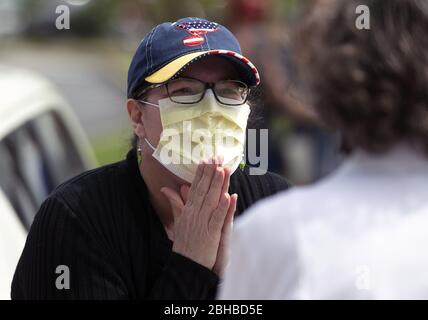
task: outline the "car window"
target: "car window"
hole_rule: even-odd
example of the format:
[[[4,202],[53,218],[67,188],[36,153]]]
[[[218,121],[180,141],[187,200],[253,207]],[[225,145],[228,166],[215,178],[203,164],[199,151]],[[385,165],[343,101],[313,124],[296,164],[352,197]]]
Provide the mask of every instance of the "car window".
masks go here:
[[[23,124],[0,141],[0,186],[14,208],[23,224],[28,229],[40,205],[52,190],[62,182],[85,170],[84,164],[67,128],[61,117],[57,112],[51,111],[35,118]]]

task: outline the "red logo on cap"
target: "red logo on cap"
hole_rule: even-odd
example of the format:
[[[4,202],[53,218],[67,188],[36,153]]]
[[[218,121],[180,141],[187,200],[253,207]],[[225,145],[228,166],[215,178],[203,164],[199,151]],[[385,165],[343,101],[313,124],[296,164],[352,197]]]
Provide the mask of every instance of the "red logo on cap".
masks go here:
[[[195,21],[190,21],[178,24],[177,28],[184,30],[191,35],[183,39],[183,44],[187,46],[197,46],[203,44],[205,41],[203,35],[212,32],[218,31],[218,25],[219,24],[203,20],[193,20]]]
[[[205,41],[204,37],[201,36],[196,34],[197,35],[191,35],[183,39],[183,44],[187,46],[196,46],[201,45]]]

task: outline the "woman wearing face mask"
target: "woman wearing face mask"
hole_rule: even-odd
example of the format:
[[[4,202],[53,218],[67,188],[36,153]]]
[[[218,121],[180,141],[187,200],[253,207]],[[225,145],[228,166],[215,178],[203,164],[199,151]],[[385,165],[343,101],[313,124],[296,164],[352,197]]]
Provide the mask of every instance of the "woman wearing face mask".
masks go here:
[[[87,172],[65,183],[54,191],[41,207],[32,226],[12,284],[12,298],[21,299],[47,298],[90,299],[148,298],[153,299],[201,299],[214,298],[219,280],[227,261],[227,250],[234,214],[239,214],[256,201],[288,187],[285,180],[273,174],[251,175],[248,168],[240,168],[245,141],[245,131],[250,108],[247,102],[250,88],[258,84],[259,78],[256,68],[241,54],[238,42],[228,30],[219,24],[196,18],[186,18],[173,23],[164,23],[155,27],[140,43],[129,68],[127,109],[135,132],[135,146],[127,155],[126,160]],[[66,272],[55,274],[59,265]]]

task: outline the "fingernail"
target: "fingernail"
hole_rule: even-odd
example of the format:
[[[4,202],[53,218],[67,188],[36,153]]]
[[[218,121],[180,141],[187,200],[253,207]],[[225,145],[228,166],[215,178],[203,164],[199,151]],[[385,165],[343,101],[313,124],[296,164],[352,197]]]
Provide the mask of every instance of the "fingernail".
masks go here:
[[[225,206],[227,203],[229,199],[229,194],[227,193],[225,193],[224,196],[221,201],[223,206]]]

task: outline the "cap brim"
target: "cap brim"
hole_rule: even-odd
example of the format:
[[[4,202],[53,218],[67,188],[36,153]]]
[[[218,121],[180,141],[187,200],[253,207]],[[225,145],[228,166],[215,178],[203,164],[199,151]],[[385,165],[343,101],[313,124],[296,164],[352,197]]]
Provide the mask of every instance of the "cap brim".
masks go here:
[[[147,83],[157,84],[166,82],[180,73],[189,65],[204,56],[211,55],[220,55],[224,56],[232,61],[237,63],[237,66],[245,72],[247,81],[249,86],[254,86],[260,84],[260,76],[255,66],[250,61],[250,60],[235,52],[226,50],[211,50],[207,51],[202,51],[194,52],[181,56],[170,62],[144,79]]]

